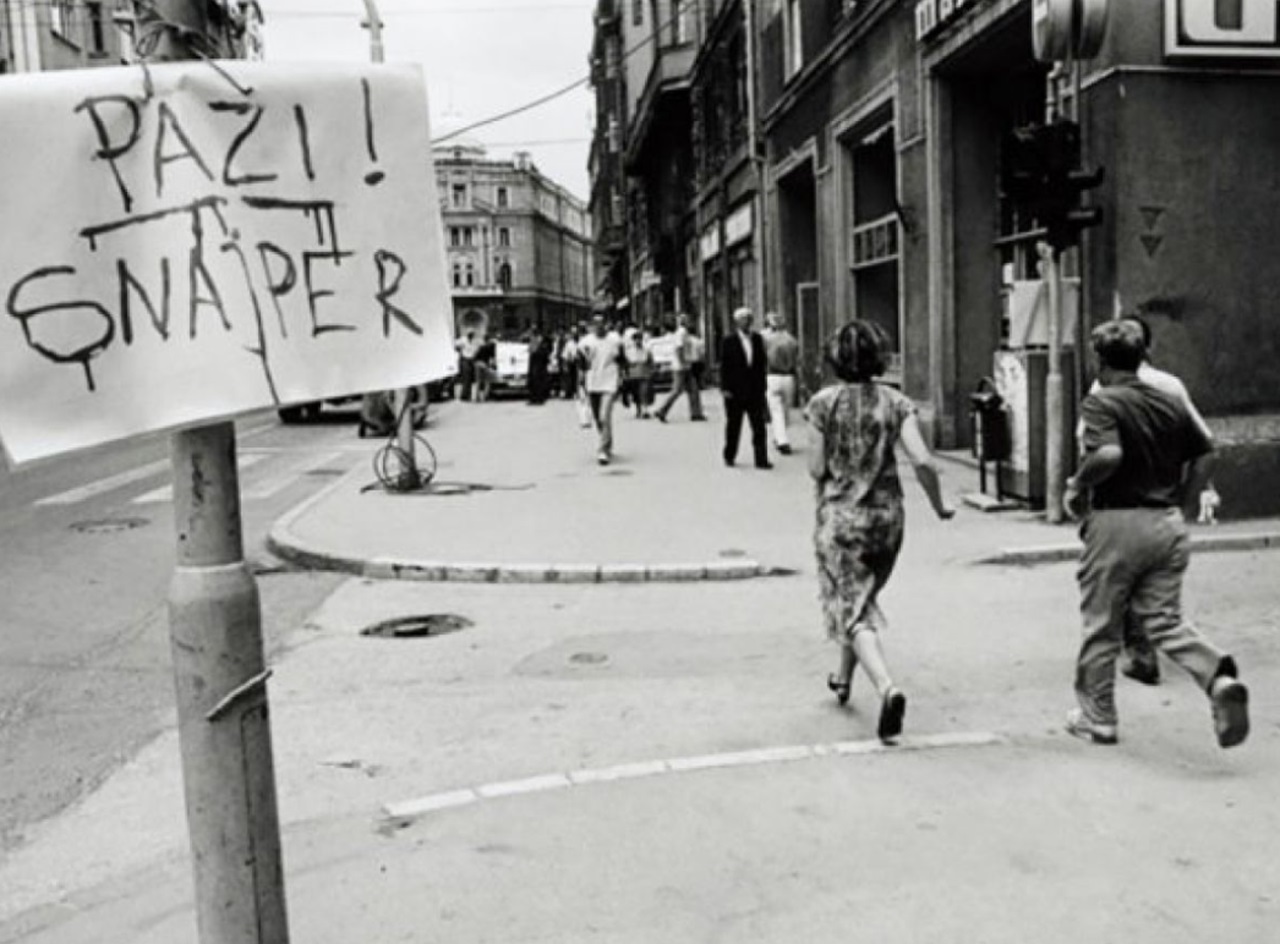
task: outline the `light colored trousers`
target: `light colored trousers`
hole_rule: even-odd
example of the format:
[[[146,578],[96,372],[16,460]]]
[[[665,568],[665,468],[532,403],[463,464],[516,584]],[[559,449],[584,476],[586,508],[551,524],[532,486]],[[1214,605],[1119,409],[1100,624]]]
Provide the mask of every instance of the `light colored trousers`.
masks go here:
[[[598,445],[599,451],[607,455],[612,454],[613,444],[612,413],[617,395],[617,391],[596,392],[592,391],[587,394],[592,415],[598,434]]]
[[[767,374],[767,398],[773,441],[776,446],[789,446],[788,428],[789,408],[794,403],[796,384],[794,375]]]
[[[1182,582],[1189,556],[1187,528],[1180,509],[1135,509],[1093,510],[1080,528],[1084,549],[1077,575],[1081,593],[1083,639],[1078,659],[1075,685],[1078,702],[1086,717],[1097,724],[1115,724],[1117,719],[1114,695],[1116,661],[1121,650],[1126,612],[1139,621],[1154,645],[1193,677],[1206,694],[1218,674],[1236,675],[1235,663],[1183,619],[1181,607]]]

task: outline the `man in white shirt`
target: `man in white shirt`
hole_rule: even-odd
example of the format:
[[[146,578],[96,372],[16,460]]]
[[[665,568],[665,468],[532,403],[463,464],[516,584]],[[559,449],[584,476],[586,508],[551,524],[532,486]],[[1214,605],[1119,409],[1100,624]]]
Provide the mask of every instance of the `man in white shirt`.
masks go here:
[[[767,397],[773,441],[779,452],[785,455],[792,452],[788,434],[788,419],[789,409],[795,398],[799,348],[798,341],[786,328],[781,316],[775,312],[768,312],[766,316],[766,329],[763,333],[767,360]]]
[[[612,421],[612,410],[619,388],[621,373],[620,363],[623,357],[623,345],[621,337],[615,332],[607,332],[603,314],[595,314],[592,319],[592,330],[578,343],[578,352],[584,374],[584,383],[598,435],[597,463],[607,465],[611,461],[613,448]]]

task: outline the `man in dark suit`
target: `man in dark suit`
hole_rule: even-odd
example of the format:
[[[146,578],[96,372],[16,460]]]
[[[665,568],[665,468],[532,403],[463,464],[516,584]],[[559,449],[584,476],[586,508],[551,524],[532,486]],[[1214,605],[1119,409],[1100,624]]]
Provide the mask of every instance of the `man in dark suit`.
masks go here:
[[[736,458],[744,415],[749,419],[752,430],[752,441],[756,468],[771,469],[767,454],[767,357],[763,337],[752,329],[753,314],[749,308],[740,307],[732,314],[736,329],[722,340],[720,355],[721,384],[727,419],[723,458],[726,466],[732,466]]]

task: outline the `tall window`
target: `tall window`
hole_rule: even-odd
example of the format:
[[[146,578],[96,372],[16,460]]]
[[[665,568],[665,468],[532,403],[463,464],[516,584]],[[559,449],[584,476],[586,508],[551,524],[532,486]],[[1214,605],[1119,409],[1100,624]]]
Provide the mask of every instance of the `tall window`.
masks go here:
[[[461,247],[461,233],[459,227],[449,227],[449,235],[451,247]]]
[[[469,247],[473,245],[473,241],[474,227],[465,227],[462,229],[463,245]]]
[[[466,184],[456,183],[451,186],[451,205],[455,208],[464,208],[467,204],[467,189]]]
[[[51,7],[51,25],[53,30],[67,40],[74,41],[74,32],[73,34],[75,0],[53,0]]]
[[[499,186],[496,190],[496,203],[499,208],[507,208],[509,205],[509,192],[507,187],[503,186]]]
[[[511,237],[510,229],[507,227],[498,227],[498,245],[501,247],[509,247],[511,244],[510,235]]]
[[[505,291],[510,291],[512,283],[512,268],[509,262],[503,260],[499,262],[497,273],[497,280],[500,287]]]
[[[801,0],[785,0],[784,31],[784,56],[786,76],[789,78],[799,71],[803,63],[802,10]]]
[[[106,53],[106,37],[102,2],[88,2],[86,6],[88,25],[89,50],[91,54],[100,55]]]
[[[672,22],[672,38],[674,44],[679,45],[689,42],[693,39],[693,12],[694,0],[674,0],[674,12]]]
[[[463,275],[466,288],[475,286],[475,268],[473,263],[469,260],[463,263]]]
[[[851,249],[848,262],[857,317],[878,323],[887,332],[892,342],[891,368],[901,368],[899,273],[900,242],[897,197],[897,172],[893,125],[886,116],[882,122],[849,144],[848,158],[852,182],[852,203],[847,218],[851,224]]]

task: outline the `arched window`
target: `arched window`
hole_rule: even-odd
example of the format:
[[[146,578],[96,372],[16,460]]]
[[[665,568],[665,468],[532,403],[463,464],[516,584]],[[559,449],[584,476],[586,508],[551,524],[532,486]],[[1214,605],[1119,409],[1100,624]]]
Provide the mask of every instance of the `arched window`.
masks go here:
[[[499,265],[498,272],[498,285],[505,291],[510,291],[512,283],[512,268],[509,262],[504,261]]]

